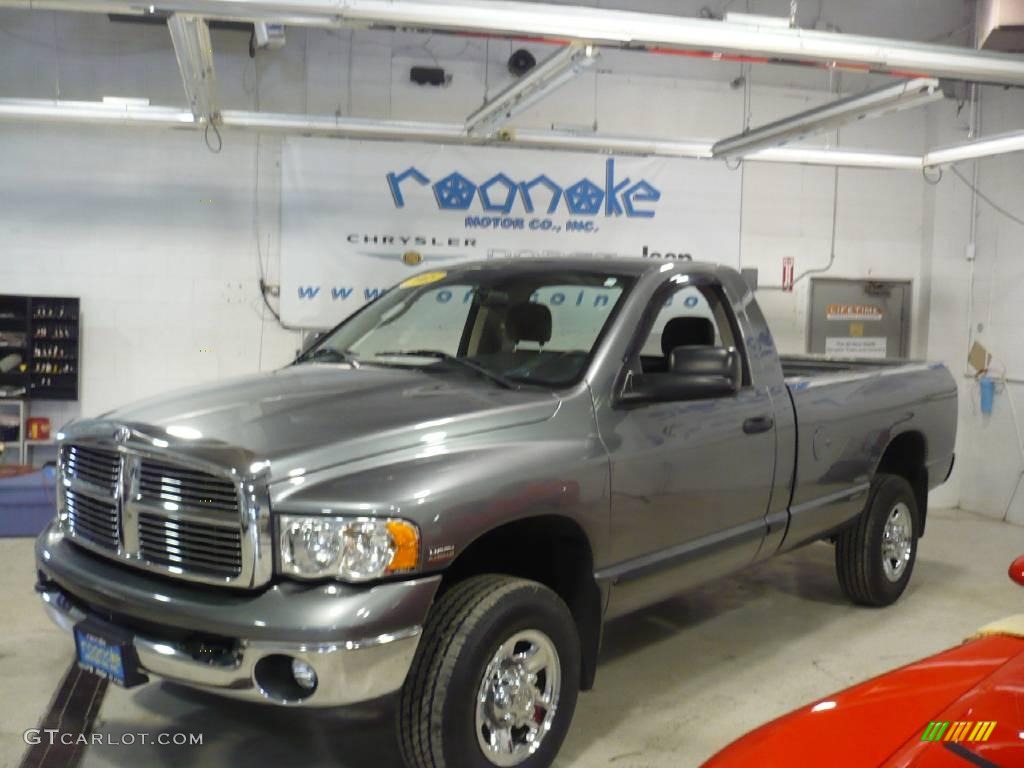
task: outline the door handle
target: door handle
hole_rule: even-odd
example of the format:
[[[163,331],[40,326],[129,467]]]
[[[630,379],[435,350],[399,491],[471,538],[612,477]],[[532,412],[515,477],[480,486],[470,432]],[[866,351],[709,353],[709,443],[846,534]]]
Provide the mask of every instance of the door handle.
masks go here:
[[[742,425],[744,433],[749,434],[756,434],[766,432],[773,428],[774,424],[774,420],[772,416],[759,416],[750,418],[745,420]]]

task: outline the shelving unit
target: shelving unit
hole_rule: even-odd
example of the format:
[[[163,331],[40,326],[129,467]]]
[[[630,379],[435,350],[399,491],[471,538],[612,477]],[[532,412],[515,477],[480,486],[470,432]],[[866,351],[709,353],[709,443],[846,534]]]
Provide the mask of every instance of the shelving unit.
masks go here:
[[[30,386],[30,377],[27,366],[31,355],[30,326],[29,322],[30,308],[30,299],[26,296],[0,296],[0,397],[27,397]]]
[[[0,295],[0,368],[9,368],[0,372],[0,397],[23,397],[29,400],[50,400],[73,401],[78,399],[80,374],[80,304],[78,298],[62,297]],[[12,368],[12,354],[21,357]]]
[[[34,466],[39,466],[36,462],[41,460],[39,456],[39,450],[52,450],[53,456],[53,460],[56,460],[56,452],[57,442],[55,439],[37,440],[28,439],[24,441],[24,447],[25,463]],[[42,460],[44,464],[46,460]]]
[[[13,411],[17,418],[18,431],[15,440],[0,439],[0,444],[3,448],[2,457],[0,463],[9,463],[9,452],[13,449],[17,451],[18,463],[28,463],[26,455],[25,402],[19,399],[0,399],[0,414],[10,415]],[[1,438],[7,435],[0,435]]]
[[[61,400],[77,400],[79,376],[79,300],[75,298],[45,297],[31,297],[30,302],[30,336],[32,345],[30,371],[30,399]]]

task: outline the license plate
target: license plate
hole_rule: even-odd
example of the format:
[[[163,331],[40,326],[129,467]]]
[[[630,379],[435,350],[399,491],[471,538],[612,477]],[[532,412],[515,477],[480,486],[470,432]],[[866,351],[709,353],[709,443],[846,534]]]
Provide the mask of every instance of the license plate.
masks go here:
[[[131,634],[112,626],[103,624],[92,619],[87,619],[74,626],[78,665],[88,671],[105,678],[120,686],[131,687],[146,682],[147,678],[141,673]]]

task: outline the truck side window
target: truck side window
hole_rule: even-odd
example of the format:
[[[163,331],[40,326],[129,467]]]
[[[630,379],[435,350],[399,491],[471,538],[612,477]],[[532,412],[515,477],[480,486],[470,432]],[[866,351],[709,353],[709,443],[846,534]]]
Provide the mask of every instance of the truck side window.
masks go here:
[[[704,286],[684,286],[674,291],[659,310],[641,348],[640,355],[641,370],[646,374],[668,371],[668,352],[678,346],[702,345],[727,348],[737,346],[720,294],[715,288]]]

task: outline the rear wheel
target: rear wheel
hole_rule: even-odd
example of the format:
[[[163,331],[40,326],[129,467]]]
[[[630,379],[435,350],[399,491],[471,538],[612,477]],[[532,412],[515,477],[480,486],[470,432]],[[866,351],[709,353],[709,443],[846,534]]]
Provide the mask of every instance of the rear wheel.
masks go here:
[[[835,550],[836,566],[840,585],[848,597],[857,604],[880,607],[890,605],[900,597],[909,582],[916,559],[920,515],[913,490],[907,480],[900,476],[879,474],[873,483],[866,507],[855,523],[838,533]]]
[[[536,582],[499,575],[476,576],[454,586],[437,601],[429,617],[410,672],[400,696],[398,734],[403,760],[409,768],[511,768],[545,768],[552,763],[566,734],[574,712],[580,677],[580,646],[575,624],[565,603],[552,591]]]

